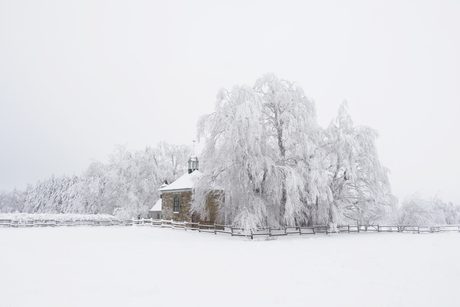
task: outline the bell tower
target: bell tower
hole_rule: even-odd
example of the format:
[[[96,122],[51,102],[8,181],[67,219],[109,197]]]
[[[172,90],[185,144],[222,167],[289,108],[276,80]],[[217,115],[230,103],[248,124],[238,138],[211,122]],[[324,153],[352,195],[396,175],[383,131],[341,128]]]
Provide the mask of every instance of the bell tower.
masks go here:
[[[199,169],[199,162],[197,157],[195,156],[193,156],[189,158],[188,163],[188,172],[189,174],[193,172],[194,171]]]
[[[189,174],[193,172],[194,171],[199,169],[199,162],[197,156],[196,158],[195,149],[195,139],[193,142],[193,155],[189,158],[188,163],[188,172]]]

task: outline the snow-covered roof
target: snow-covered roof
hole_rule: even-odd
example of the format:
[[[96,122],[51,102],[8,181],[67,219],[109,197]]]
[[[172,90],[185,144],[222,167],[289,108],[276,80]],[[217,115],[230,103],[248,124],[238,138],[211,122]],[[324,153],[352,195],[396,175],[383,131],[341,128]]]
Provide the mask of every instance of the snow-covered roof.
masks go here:
[[[161,197],[149,211],[162,211],[162,200]]]
[[[196,169],[194,172],[185,174],[169,185],[165,187],[159,189],[160,192],[177,191],[187,191],[192,190],[197,179],[204,175]]]

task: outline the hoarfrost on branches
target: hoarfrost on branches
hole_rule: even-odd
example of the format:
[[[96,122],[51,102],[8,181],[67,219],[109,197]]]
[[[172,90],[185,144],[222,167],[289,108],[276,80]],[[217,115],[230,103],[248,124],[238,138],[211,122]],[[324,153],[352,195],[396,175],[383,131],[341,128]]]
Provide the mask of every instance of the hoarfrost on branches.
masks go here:
[[[191,210],[206,220],[210,217],[209,202],[211,198],[217,201],[219,221],[243,228],[248,231],[267,226],[278,227],[289,225],[328,225],[334,227],[339,223],[370,224],[383,221],[412,225],[460,224],[460,206],[443,202],[438,197],[423,199],[417,195],[407,198],[400,207],[396,207],[396,198],[392,195],[388,176],[389,170],[380,163],[376,145],[377,131],[365,126],[354,126],[345,101],[339,108],[337,116],[325,130],[317,124],[315,104],[298,84],[267,74],[257,80],[254,86],[234,86],[231,91],[223,89],[218,92],[214,113],[202,116],[198,123],[198,140],[205,139],[205,144],[200,160],[203,174],[195,185]],[[159,197],[158,187],[165,181],[170,183],[186,172],[186,164],[191,152],[190,146],[173,145],[163,142],[152,148],[148,147],[144,150],[132,151],[123,146],[117,146],[108,163],[94,162],[79,176],[52,177],[27,186],[25,191],[0,192],[0,213],[22,212],[29,213],[114,214],[123,219],[147,214],[148,209]]]
[[[297,223],[307,223],[309,218],[308,201],[323,195],[326,184],[321,184],[324,177],[314,171],[308,173],[308,169],[315,170],[320,169],[314,163],[320,161],[317,145],[322,133],[316,121],[316,109],[313,101],[307,98],[300,87],[288,81],[279,79],[272,74],[267,74],[258,80],[253,88],[246,86],[235,86],[231,92],[222,89],[217,96],[216,112],[202,117],[199,123],[198,137],[207,137],[202,157],[205,176],[196,185],[192,209],[196,214],[207,215],[204,200],[210,192],[218,187],[221,191],[219,199],[220,219],[252,229],[269,225],[279,226]]]
[[[148,210],[159,197],[158,189],[164,181],[172,182],[185,172],[187,161],[191,150],[189,146],[168,144],[163,142],[154,148],[147,147],[145,150],[131,151],[124,146],[116,146],[115,150],[109,159],[109,163],[105,164],[98,161],[93,162],[80,176],[69,176],[53,177],[38,182],[34,185],[29,185],[24,193],[16,190],[9,193],[0,193],[0,212],[52,213],[57,214],[67,213],[88,214],[114,214],[121,218],[128,218],[147,215]]]
[[[331,123],[327,129],[328,138],[326,147],[329,164],[330,188],[333,194],[333,200],[330,204],[330,212],[341,212],[341,216],[362,224],[370,224],[394,211],[396,200],[392,194],[388,177],[388,169],[381,165],[378,155],[375,141],[378,136],[378,132],[368,127],[361,126],[355,127],[351,118],[347,111],[347,103],[345,100],[339,109],[338,115]],[[330,218],[333,223],[341,217],[331,213]]]
[[[431,226],[449,224],[460,224],[460,206],[449,203],[445,203],[437,196],[426,198],[421,197],[418,192],[413,195],[405,198],[398,212],[397,221],[399,225],[420,226]]]
[[[266,74],[256,81],[254,87],[236,85],[230,92],[224,89],[218,93],[215,112],[202,117],[198,124],[198,137],[206,140],[202,156],[204,176],[198,181],[194,191],[192,211],[203,216],[208,216],[206,201],[209,194],[218,191],[219,219],[247,229],[269,226],[329,224],[333,225],[348,219],[363,223],[369,223],[379,219],[394,208],[395,199],[392,195],[387,176],[387,169],[380,164],[375,143],[377,132],[367,127],[354,127],[350,117],[346,111],[346,102],[340,107],[338,116],[325,131],[317,124],[315,103],[305,95],[301,87],[286,80],[278,79],[274,74]]]

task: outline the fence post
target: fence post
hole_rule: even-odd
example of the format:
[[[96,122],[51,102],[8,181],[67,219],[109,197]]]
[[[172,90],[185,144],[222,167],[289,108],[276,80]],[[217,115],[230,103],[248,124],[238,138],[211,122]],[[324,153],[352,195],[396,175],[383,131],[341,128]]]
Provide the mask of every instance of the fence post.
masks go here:
[[[269,237],[271,237],[271,227],[269,227]],[[459,228],[460,230],[460,225]]]
[[[214,222],[214,234],[216,234],[216,224]]]
[[[233,236],[233,227],[232,226],[230,227],[231,231],[231,236]]]
[[[201,232],[200,225],[200,223],[198,223],[198,228],[199,232]]]
[[[303,234],[301,232],[301,227],[299,225],[298,229],[299,227],[299,235]]]
[[[251,240],[253,240],[253,232],[251,228]]]

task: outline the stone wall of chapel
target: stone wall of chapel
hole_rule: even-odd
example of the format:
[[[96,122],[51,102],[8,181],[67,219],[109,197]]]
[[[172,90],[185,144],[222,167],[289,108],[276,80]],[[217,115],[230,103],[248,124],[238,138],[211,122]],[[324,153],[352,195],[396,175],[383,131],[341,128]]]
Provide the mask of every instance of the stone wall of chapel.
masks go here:
[[[161,215],[163,220],[168,220],[192,222],[191,207],[192,195],[192,191],[186,191],[184,192],[166,192],[162,194],[162,210]],[[209,213],[209,217],[206,219],[200,216],[196,216],[193,218],[193,222],[198,222],[202,224],[213,224],[217,221],[218,209],[217,203],[218,195],[217,193],[211,193],[207,200],[206,207]],[[174,197],[179,195],[179,213],[174,213],[173,211]]]
[[[162,219],[169,220],[180,221],[184,221],[191,222],[191,216],[190,212],[191,206],[190,204],[192,199],[192,191],[185,191],[183,192],[166,192],[162,194]],[[179,213],[174,213],[173,211],[174,197],[179,195]]]

